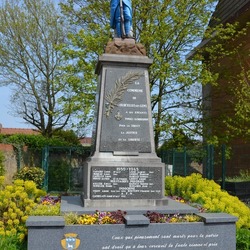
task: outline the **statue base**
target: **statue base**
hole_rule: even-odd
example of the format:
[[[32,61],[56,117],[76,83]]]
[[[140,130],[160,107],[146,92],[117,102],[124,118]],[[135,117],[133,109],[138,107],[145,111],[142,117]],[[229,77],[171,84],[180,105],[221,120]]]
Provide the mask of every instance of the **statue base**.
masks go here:
[[[114,54],[133,55],[146,56],[146,50],[144,46],[140,43],[135,43],[135,40],[131,38],[121,39],[123,38],[114,38],[113,40],[108,42],[105,48],[105,53],[108,54]]]

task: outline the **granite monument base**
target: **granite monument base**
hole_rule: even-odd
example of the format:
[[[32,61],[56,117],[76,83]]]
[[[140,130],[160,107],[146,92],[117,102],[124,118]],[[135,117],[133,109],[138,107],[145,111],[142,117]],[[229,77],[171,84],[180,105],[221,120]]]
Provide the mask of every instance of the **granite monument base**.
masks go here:
[[[90,250],[121,249],[145,249],[149,250],[162,249],[172,249],[205,250],[209,249],[218,250],[236,250],[236,228],[235,224],[236,218],[227,214],[222,213],[211,213],[205,214],[197,214],[202,217],[205,222],[177,223],[149,223],[149,219],[142,215],[127,215],[125,218],[125,224],[108,225],[65,225],[64,217],[58,216],[30,216],[26,223],[28,230],[28,250],[40,250],[47,249],[52,250],[67,249]]]
[[[164,202],[160,202],[156,205],[154,204],[145,206],[145,205],[131,206],[131,200],[125,200],[126,204],[121,202],[123,200],[118,200],[114,206],[107,206],[107,203],[101,202],[103,200],[98,200],[96,206],[84,206],[82,201],[81,196],[63,196],[61,200],[61,214],[69,213],[84,214],[92,214],[98,211],[115,211],[120,210],[125,211],[129,214],[134,214],[132,215],[141,214],[145,214],[149,211],[154,211],[159,213],[168,214],[190,214],[199,213],[198,209],[195,208],[183,203],[177,202],[165,196],[162,200],[164,200],[166,204]]]
[[[84,184],[83,205],[85,207],[97,207],[99,206],[112,208],[118,205],[122,207],[129,206],[133,207],[142,206],[156,206],[167,205],[167,201],[164,197],[164,165],[156,155],[150,153],[141,155],[139,153],[134,156],[130,154],[126,156],[123,151],[120,153],[117,152],[113,153],[107,153],[99,154],[98,157],[92,157],[85,163],[84,170]]]

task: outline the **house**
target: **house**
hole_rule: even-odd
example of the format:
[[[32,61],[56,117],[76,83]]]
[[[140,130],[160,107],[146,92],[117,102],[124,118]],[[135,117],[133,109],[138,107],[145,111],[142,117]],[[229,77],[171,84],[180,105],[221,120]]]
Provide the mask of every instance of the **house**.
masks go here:
[[[220,139],[221,143],[227,143],[231,149],[231,158],[226,161],[226,176],[233,176],[238,175],[241,170],[249,170],[250,154],[250,138],[246,138],[243,133],[240,135],[233,134],[233,130],[227,126],[229,117],[234,124],[237,124],[236,103],[238,102],[236,93],[240,84],[240,80],[239,75],[250,70],[250,25],[246,25],[250,20],[250,0],[219,0],[209,24],[210,27],[216,27],[217,24],[224,24],[222,25],[238,23],[238,31],[245,27],[245,33],[239,36],[233,35],[228,42],[214,41],[213,38],[205,40],[196,48],[198,49],[203,48],[219,44],[221,42],[224,47],[228,51],[237,53],[229,53],[225,56],[212,57],[208,52],[204,53],[204,63],[209,66],[211,72],[218,75],[218,86],[210,85],[203,86],[204,115],[208,120],[205,130],[209,135],[213,135]],[[222,173],[221,164],[216,164],[214,170],[215,179],[221,177]],[[195,52],[191,52],[188,57],[193,57]],[[250,124],[245,124],[246,129],[250,129]],[[215,159],[218,162],[221,156]],[[219,53],[219,49],[216,53]],[[249,81],[250,79],[245,80]]]

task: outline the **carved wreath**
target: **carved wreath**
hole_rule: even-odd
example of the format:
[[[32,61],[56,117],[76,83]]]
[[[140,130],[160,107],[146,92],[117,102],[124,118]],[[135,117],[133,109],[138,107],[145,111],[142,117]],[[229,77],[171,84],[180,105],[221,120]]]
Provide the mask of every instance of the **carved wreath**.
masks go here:
[[[108,103],[106,105],[106,109],[105,114],[107,118],[109,117],[113,110],[115,106],[117,106],[119,102],[121,102],[125,91],[126,91],[129,85],[140,78],[143,74],[143,72],[128,72],[126,75],[121,77],[116,80],[115,87],[109,91],[106,95],[105,99]]]

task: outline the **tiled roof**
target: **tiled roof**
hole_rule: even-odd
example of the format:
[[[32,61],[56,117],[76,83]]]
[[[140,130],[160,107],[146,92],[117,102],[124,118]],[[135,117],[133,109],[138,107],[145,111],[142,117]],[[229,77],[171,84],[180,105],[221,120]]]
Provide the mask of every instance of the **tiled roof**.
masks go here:
[[[85,138],[80,138],[80,141],[81,145],[91,145],[91,142],[92,138],[90,137],[83,137]]]
[[[34,129],[18,128],[3,128],[1,124],[0,125],[0,134],[9,135],[20,134],[33,135],[40,134],[40,132],[39,131]],[[83,137],[85,138],[80,138],[79,140],[81,144],[81,145],[90,146],[92,138],[90,137]]]
[[[40,134],[40,132],[34,129],[30,129],[18,128],[4,128],[0,126],[0,134],[8,135],[19,134],[26,134],[30,135],[35,134]]]

